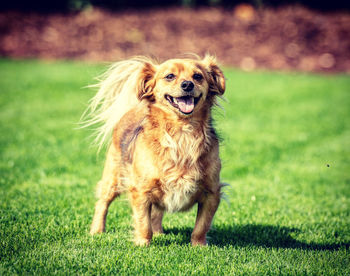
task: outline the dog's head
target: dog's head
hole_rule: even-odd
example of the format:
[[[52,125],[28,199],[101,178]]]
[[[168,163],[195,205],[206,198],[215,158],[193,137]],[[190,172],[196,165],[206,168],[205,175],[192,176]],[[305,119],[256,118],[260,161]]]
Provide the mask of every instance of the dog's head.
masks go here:
[[[151,102],[156,106],[166,111],[171,110],[181,117],[189,117],[198,112],[205,106],[212,105],[214,97],[224,94],[225,88],[225,79],[223,74],[218,66],[214,57],[207,55],[204,59],[200,60],[190,59],[174,59],[168,60],[163,63],[158,65],[147,62],[145,63],[140,75],[138,94],[139,100],[147,100]]]

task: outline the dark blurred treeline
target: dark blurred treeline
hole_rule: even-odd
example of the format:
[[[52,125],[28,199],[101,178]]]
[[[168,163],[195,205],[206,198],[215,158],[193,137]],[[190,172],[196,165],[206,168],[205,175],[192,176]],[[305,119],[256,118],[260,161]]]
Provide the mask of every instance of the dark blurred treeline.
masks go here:
[[[319,0],[236,0],[232,1],[228,0],[156,0],[149,0],[145,1],[139,0],[32,0],[26,1],[20,0],[3,1],[0,5],[0,11],[17,10],[17,11],[52,12],[66,12],[79,11],[91,7],[98,7],[113,10],[138,9],[157,8],[162,8],[176,6],[191,7],[193,8],[207,6],[211,6],[229,8],[233,7],[239,4],[246,3],[258,8],[269,7],[276,7],[288,5],[302,5],[314,9],[323,11],[350,10],[350,0],[329,0],[325,1]]]

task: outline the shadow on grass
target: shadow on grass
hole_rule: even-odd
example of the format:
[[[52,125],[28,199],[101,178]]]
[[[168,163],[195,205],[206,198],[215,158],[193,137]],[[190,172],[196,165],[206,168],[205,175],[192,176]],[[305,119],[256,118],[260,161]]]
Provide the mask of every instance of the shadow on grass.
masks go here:
[[[300,230],[295,228],[282,227],[269,225],[259,225],[247,224],[249,225],[225,226],[219,226],[212,229],[208,235],[208,241],[210,245],[222,247],[230,245],[241,247],[247,247],[254,246],[258,247],[275,248],[297,249],[320,250],[336,250],[342,248],[349,249],[349,243],[334,243],[328,244],[309,242],[311,243],[301,242],[292,237],[293,233],[300,233]],[[182,244],[186,244],[190,243],[190,239],[192,228],[187,227],[185,228],[176,228],[166,229],[164,233],[176,236],[176,242]],[[156,243],[160,245],[168,245],[172,243],[172,241],[168,239],[163,239]]]

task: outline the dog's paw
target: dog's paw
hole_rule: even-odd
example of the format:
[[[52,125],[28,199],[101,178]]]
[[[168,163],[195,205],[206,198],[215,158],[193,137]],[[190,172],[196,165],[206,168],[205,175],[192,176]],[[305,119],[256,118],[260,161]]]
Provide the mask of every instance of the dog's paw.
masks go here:
[[[207,246],[208,244],[206,240],[207,239],[192,239],[191,242],[192,246]]]
[[[137,246],[149,246],[150,244],[150,242],[151,240],[143,238],[135,238],[134,240],[134,244]]]
[[[90,229],[90,235],[94,235],[103,233],[104,232],[104,228],[103,227],[99,227],[94,225],[92,225]]]
[[[93,235],[101,234],[104,232],[102,231],[90,230],[89,234],[90,232],[90,235],[94,236]]]
[[[156,236],[160,235],[164,235],[165,234],[163,230],[157,230],[159,231],[155,230],[157,231],[153,231],[153,235],[157,235]]]

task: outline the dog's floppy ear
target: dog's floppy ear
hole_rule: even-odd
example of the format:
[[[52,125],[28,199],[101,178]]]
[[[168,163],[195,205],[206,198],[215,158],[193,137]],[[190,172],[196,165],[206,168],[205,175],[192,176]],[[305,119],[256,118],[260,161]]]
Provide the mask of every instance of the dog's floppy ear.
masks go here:
[[[139,76],[138,85],[138,92],[137,97],[138,95],[139,100],[145,99],[146,98],[152,101],[154,99],[153,90],[153,89],[155,85],[155,81],[154,77],[156,70],[154,65],[148,62],[145,62]]]
[[[206,55],[202,61],[208,73],[209,77],[209,91],[214,94],[223,95],[225,91],[225,78],[222,71],[221,70],[217,64],[216,58],[210,55]]]

